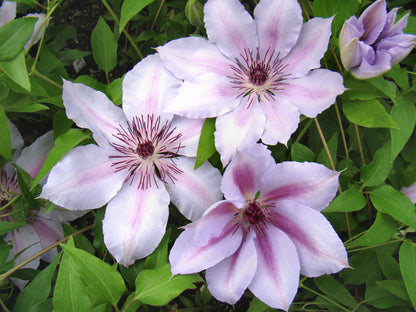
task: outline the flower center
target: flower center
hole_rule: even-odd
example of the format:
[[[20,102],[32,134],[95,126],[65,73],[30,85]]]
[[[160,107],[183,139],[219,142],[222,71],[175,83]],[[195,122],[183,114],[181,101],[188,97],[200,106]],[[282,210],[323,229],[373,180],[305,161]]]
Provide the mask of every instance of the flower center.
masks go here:
[[[263,236],[268,223],[270,223],[270,213],[267,207],[263,205],[256,199],[247,202],[245,206],[235,215],[236,226],[241,226],[245,237],[252,228],[258,236]]]
[[[153,115],[142,116],[133,118],[132,122],[127,122],[127,129],[120,125],[118,131],[114,136],[117,142],[109,142],[118,154],[109,156],[115,160],[112,164],[116,172],[123,170],[129,171],[125,181],[132,181],[138,175],[138,187],[145,190],[154,184],[158,188],[158,180],[165,183],[169,180],[173,182],[177,180],[176,175],[181,174],[182,170],[177,167],[175,160],[180,149],[184,147],[180,141],[182,134],[175,132],[176,128],[171,129],[171,124],[168,120],[162,125],[159,118]]]
[[[285,84],[284,80],[288,74],[284,72],[287,65],[282,64],[282,60],[279,58],[279,54],[269,48],[262,57],[258,48],[255,54],[250,50],[244,50],[244,54],[240,54],[240,58],[235,58],[235,65],[231,65],[232,75],[228,77],[234,89],[238,90],[239,93],[237,97],[248,97],[249,106],[257,97],[258,102],[261,102],[262,98],[269,100],[273,100],[277,91],[282,90]]]

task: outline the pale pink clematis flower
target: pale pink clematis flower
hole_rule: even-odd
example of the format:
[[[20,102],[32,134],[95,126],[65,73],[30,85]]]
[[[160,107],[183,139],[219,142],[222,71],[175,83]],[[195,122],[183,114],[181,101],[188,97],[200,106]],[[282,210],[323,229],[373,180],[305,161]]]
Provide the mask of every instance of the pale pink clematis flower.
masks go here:
[[[24,49],[28,49],[31,45],[36,44],[40,39],[43,31],[49,22],[49,18],[45,23],[46,14],[42,13],[31,13],[24,16],[27,17],[34,17],[38,19],[35,24],[31,37],[29,39],[25,44]],[[3,2],[0,7],[0,27],[12,20],[16,18],[16,2],[4,1]]]
[[[9,253],[8,261],[14,259],[16,265],[20,263],[34,255],[63,237],[62,222],[71,221],[81,216],[84,212],[82,213],[58,209],[45,214],[42,207],[38,210],[30,208],[28,210],[27,225],[23,227],[7,233],[4,237],[6,242],[12,242],[13,246]],[[12,148],[18,149],[13,156],[14,163],[35,178],[39,171],[46,157],[53,145],[53,132],[48,132],[40,137],[33,143],[20,152],[20,148],[23,143],[21,136],[14,125],[10,123],[11,136],[12,140]],[[17,181],[15,169],[9,162],[0,171],[0,207],[5,207],[0,212],[0,221],[13,221],[11,216],[13,205],[8,203],[17,195],[21,193]],[[51,262],[57,254],[57,250],[53,249],[40,256],[43,261]],[[39,264],[40,258],[36,258],[23,267],[28,268],[36,269]],[[23,288],[26,282],[16,278],[11,279],[19,288]]]
[[[75,148],[64,157],[52,170],[40,196],[66,208],[73,210],[97,208],[107,204],[103,225],[104,239],[107,248],[120,264],[127,266],[152,253],[159,243],[165,232],[170,200],[174,203],[186,218],[193,220],[199,218],[208,207],[222,197],[219,186],[221,178],[219,171],[207,163],[196,170],[193,169],[198,142],[203,123],[203,119],[188,119],[161,112],[170,99],[176,92],[180,81],[165,69],[158,55],[152,55],[139,62],[125,77],[123,83],[123,110],[116,106],[102,93],[81,84],[76,84],[64,80],[63,89],[63,99],[67,115],[80,127],[90,129],[98,145],[92,144]]]
[[[334,103],[336,96],[344,92],[343,80],[340,74],[324,69],[320,69],[320,59],[324,56],[331,33],[332,18],[314,18],[303,24],[301,9],[296,0],[261,0],[254,9],[254,20],[238,0],[208,0],[204,9],[205,14],[204,19],[209,40],[198,37],[183,38],[171,41],[157,49],[169,70],[184,81],[176,98],[167,108],[169,112],[192,118],[218,117],[216,121],[215,144],[225,166],[236,152],[261,139],[264,143],[273,145],[279,142],[286,144],[292,133],[297,129],[300,113],[313,118]]]
[[[345,69],[349,70],[357,79],[366,79],[378,76],[390,70],[392,66],[398,63],[406,57],[411,51],[415,43],[416,36],[403,33],[403,29],[406,27],[409,15],[408,13],[395,23],[398,7],[387,13],[386,0],[377,0],[366,9],[358,19],[354,16],[348,19],[344,24],[341,30],[339,40],[341,59]]]
[[[312,163],[286,162],[275,164],[270,151],[263,145],[257,144],[237,153],[225,171],[221,187],[226,199],[213,204],[200,219],[186,226],[174,244],[169,257],[173,274],[185,274],[198,272],[207,269],[206,274],[208,288],[214,297],[221,301],[233,304],[239,299],[247,287],[258,298],[273,308],[288,309],[297,291],[299,278],[299,273],[311,277],[337,272],[348,266],[347,254],[343,244],[330,224],[320,212],[334,197],[337,191],[339,173],[328,169],[323,165]]]

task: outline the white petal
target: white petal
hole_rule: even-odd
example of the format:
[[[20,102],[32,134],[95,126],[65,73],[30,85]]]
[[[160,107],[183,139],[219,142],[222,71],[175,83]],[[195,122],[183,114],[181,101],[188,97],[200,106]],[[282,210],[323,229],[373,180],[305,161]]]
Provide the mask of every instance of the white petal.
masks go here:
[[[10,260],[18,253],[25,249],[15,260],[15,265],[19,264],[42,250],[39,237],[31,225],[27,225],[23,227],[13,231],[9,232],[5,235],[5,241],[12,241],[13,247],[9,252],[8,260]],[[39,258],[37,258],[23,266],[23,268],[27,268],[36,269],[39,264]]]
[[[233,110],[224,115],[218,117],[216,121],[215,144],[216,148],[220,154],[223,166],[225,167],[238,150],[243,150],[249,145],[255,144],[259,140],[263,133],[266,118],[263,111],[256,101],[248,105],[244,99],[243,102]]]
[[[205,39],[200,37],[188,37],[170,41],[163,46],[157,48],[157,49],[167,68],[171,71],[178,77],[185,80],[192,80],[205,73],[214,73],[225,76],[229,75],[231,71],[230,66],[234,63],[228,59],[218,50],[217,46]]]
[[[239,201],[242,205],[246,205],[246,201],[253,200],[257,192],[261,189],[260,178],[266,171],[275,166],[275,162],[270,152],[264,144],[253,144],[246,149],[238,152],[226,169],[224,173],[221,188],[226,199],[234,202],[237,206]]]
[[[314,18],[303,24],[298,41],[294,47],[283,61],[287,66],[285,69],[285,73],[289,73],[293,77],[303,77],[312,69],[321,67],[320,60],[324,55],[327,49],[330,36],[331,36],[331,26],[333,18]]]
[[[166,185],[168,191],[172,202],[181,212],[185,217],[191,220],[198,220],[206,210],[214,203],[222,199],[222,193],[220,189],[221,175],[219,171],[206,162],[196,170],[194,170],[195,158],[179,157],[176,161],[177,165],[183,172],[175,176],[177,180],[173,182],[169,181]]]
[[[415,204],[416,202],[416,183],[413,183],[413,184],[407,187],[402,187],[402,189],[400,191],[406,195],[410,200],[411,202]]]
[[[299,278],[300,266],[297,253],[295,247],[287,235],[273,226],[269,226],[263,235],[255,237],[255,242],[258,258],[257,269],[249,288],[256,297],[271,307],[285,310],[287,311],[296,294],[298,286]]]
[[[276,222],[272,223],[287,234],[295,245],[298,253],[301,267],[301,274],[310,277],[316,277],[325,274],[329,274],[336,273],[344,268],[349,267],[347,253],[341,240],[330,224],[321,213],[298,202],[290,200],[284,200],[277,203],[275,207],[271,207],[275,214],[274,218]]]
[[[241,229],[234,227],[233,218],[235,211],[235,207],[231,204],[227,202],[222,202],[217,205],[204,216],[196,222],[186,226],[185,231],[180,234],[170,252],[169,258],[172,268],[172,274],[185,274],[198,272],[213,266],[231,255],[238,249],[241,244],[243,237]]]
[[[154,251],[165,233],[168,216],[169,195],[163,186],[159,188],[153,187],[146,189],[139,189],[136,181],[131,184],[127,181],[116,196],[108,203],[103,224],[104,241],[108,249],[118,262],[126,267],[132,264],[138,259],[144,258]]]
[[[199,119],[187,118],[178,116],[174,116],[172,122],[171,127],[176,129],[177,132],[181,134],[180,142],[183,147],[179,150],[178,154],[190,157],[196,157],[202,127],[204,123],[205,119]]]
[[[339,172],[333,171],[320,164],[304,162],[304,163],[288,161],[277,164],[263,175],[261,180],[263,195],[271,200],[276,201],[287,199],[296,201],[320,211],[327,207],[330,202],[336,195],[338,188],[338,180]]]
[[[42,34],[43,33],[45,28],[49,22],[49,18],[45,23],[46,15],[47,14],[39,13],[33,13],[25,15],[25,17],[36,17],[38,18],[35,24],[32,35],[31,36],[27,42],[25,43],[24,48],[26,50],[32,45],[36,44],[41,38]]]
[[[93,132],[93,136],[96,142],[101,146],[105,148],[110,147],[108,142],[113,140],[113,134],[118,133],[117,128],[126,123],[126,118],[122,110],[111,102],[104,93],[95,90],[82,84],[77,83],[73,83],[69,81],[63,80],[63,103],[66,109],[66,113],[69,118],[75,121],[78,126],[82,128],[88,128]]]
[[[369,6],[366,9],[359,18],[359,21],[363,24],[365,32],[360,39],[361,40],[370,45],[374,43],[379,37],[384,28],[386,22],[387,16],[387,8],[385,0],[379,0],[374,2]]]
[[[147,56],[147,57],[134,66],[134,68],[127,73],[123,81],[123,109],[129,121],[136,117],[147,114],[152,115],[159,116],[166,106],[176,94],[181,82],[182,81],[175,77],[165,68],[161,59],[158,54]]]
[[[280,58],[284,58],[296,43],[302,26],[303,20],[300,5],[294,0],[261,0],[254,10],[255,21],[256,21],[260,45],[261,53],[264,55],[269,48],[279,54]]]
[[[180,88],[177,97],[167,106],[165,111],[191,118],[203,118],[220,116],[234,109],[240,102],[240,98],[237,98],[238,94],[233,88],[228,77],[222,76],[212,73],[206,73],[191,81],[185,81]]]
[[[257,256],[254,242],[252,237],[246,238],[242,243],[239,249],[232,255],[216,265],[206,270],[206,278],[209,291],[217,300],[234,305],[244,293],[246,289],[251,282],[255,273],[257,266]],[[249,233],[250,237],[254,232],[253,231]]]
[[[0,27],[7,23],[15,18],[16,14],[16,2],[7,1],[3,1],[3,2],[0,7]]]
[[[317,69],[310,72],[307,76],[296,79],[288,79],[284,89],[280,91],[280,95],[288,100],[299,109],[300,112],[308,117],[313,118],[332,105],[335,101],[337,96],[343,93],[345,90],[342,77],[339,73],[330,71],[326,69]]]
[[[17,159],[16,164],[30,174],[34,178],[36,177],[40,170],[49,152],[52,148],[54,144],[53,136],[53,132],[49,131],[40,137],[34,142],[29,146],[23,149],[21,154],[19,158]]]
[[[64,235],[61,223],[56,221],[50,220],[39,216],[35,216],[34,221],[31,225],[36,232],[39,238],[41,243],[42,249],[44,249],[48,247],[64,237]],[[57,253],[56,247],[55,248],[41,255],[41,259],[45,261],[50,262],[56,257]]]
[[[116,172],[112,165],[112,161],[108,156],[106,150],[94,144],[83,146],[79,146],[72,150],[60,161],[53,167],[39,197],[47,199],[61,206],[71,210],[81,210],[97,208],[102,206],[110,200],[119,190],[127,174],[125,171]]]
[[[247,49],[253,51],[258,47],[258,42],[256,25],[253,19],[238,0],[210,0],[205,4],[204,11],[204,20],[209,40],[217,45],[220,50],[231,59],[238,57]]]
[[[274,145],[278,143],[286,144],[290,137],[297,129],[300,118],[300,114],[298,110],[291,104],[286,100],[280,97],[277,101],[272,102],[265,100],[262,103],[262,107],[265,113],[266,117],[266,121],[265,130],[261,139],[266,144],[270,145]]]
[[[38,216],[49,220],[63,222],[68,221],[72,221],[83,216],[84,215],[88,213],[88,211],[84,210],[68,210],[61,207],[56,207],[51,211],[50,211],[46,214],[45,215],[45,210],[42,206],[39,211]]]
[[[15,125],[10,121],[9,120],[9,124],[11,139],[11,148],[16,150],[17,153],[19,153],[19,150],[23,147],[24,143],[23,139],[20,133]]]

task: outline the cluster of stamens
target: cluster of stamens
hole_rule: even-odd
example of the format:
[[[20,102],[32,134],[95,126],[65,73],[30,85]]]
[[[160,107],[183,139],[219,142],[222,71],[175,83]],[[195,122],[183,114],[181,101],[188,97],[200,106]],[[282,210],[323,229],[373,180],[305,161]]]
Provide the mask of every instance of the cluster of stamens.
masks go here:
[[[111,155],[110,158],[116,159],[112,164],[116,172],[127,169],[128,173],[126,180],[132,182],[136,175],[138,176],[138,187],[145,190],[154,184],[158,188],[158,181],[166,182],[169,180],[173,182],[176,180],[176,175],[181,174],[182,170],[177,165],[175,160],[180,149],[183,148],[180,141],[182,134],[175,132],[176,128],[171,129],[171,122],[167,121],[162,124],[160,118],[153,115],[140,116],[142,117],[135,117],[132,121],[127,123],[127,129],[120,125],[118,132],[113,136],[118,140],[115,142],[109,142],[118,153],[117,155]]]
[[[4,221],[8,221],[12,222],[11,214],[13,206],[7,204],[16,196],[19,191],[16,174],[14,174],[10,179],[3,168],[0,172],[0,219]]]
[[[229,77],[233,87],[239,91],[238,97],[249,97],[249,105],[256,99],[260,102],[262,97],[272,101],[277,91],[284,89],[285,83],[284,81],[288,74],[283,73],[288,64],[282,64],[282,60],[279,58],[279,54],[269,48],[262,57],[258,48],[254,57],[253,51],[245,49],[243,54],[240,54],[241,59],[235,58],[235,65],[232,65],[233,74]]]

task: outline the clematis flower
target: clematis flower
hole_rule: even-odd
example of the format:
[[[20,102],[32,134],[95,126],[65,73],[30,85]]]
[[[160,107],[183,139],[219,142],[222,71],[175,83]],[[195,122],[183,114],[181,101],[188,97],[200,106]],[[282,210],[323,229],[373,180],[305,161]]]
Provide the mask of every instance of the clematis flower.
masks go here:
[[[296,0],[261,0],[255,8],[253,19],[238,0],[207,0],[204,9],[204,20],[209,40],[197,37],[183,38],[171,41],[157,49],[169,70],[184,81],[177,96],[167,108],[169,112],[192,118],[216,117],[215,145],[225,166],[236,152],[261,139],[264,143],[273,145],[279,142],[286,144],[291,135],[297,129],[300,113],[313,118],[334,103],[336,96],[344,92],[343,80],[340,74],[324,69],[320,69],[320,60],[326,51],[331,31],[332,18],[314,18],[303,24],[301,9]]]
[[[171,75],[164,67],[158,55],[152,55],[144,59],[126,74],[123,83],[123,109],[116,106],[102,93],[81,84],[76,84],[64,80],[63,89],[63,100],[67,115],[80,127],[90,129],[98,145],[92,144],[78,147],[69,152],[52,170],[40,196],[68,209],[74,210],[99,208],[108,202],[103,223],[104,241],[109,251],[121,265],[128,266],[136,260],[147,256],[156,248],[164,234],[167,222],[169,201],[172,201],[185,217],[192,220],[199,218],[208,207],[222,197],[219,186],[221,176],[218,170],[206,163],[194,171],[193,167],[200,133],[203,123],[202,119],[188,119],[161,112],[170,99],[176,92],[180,81]]]
[[[9,253],[8,260],[14,259],[15,264],[19,264],[34,255],[63,237],[62,222],[71,221],[83,215],[77,212],[58,209],[45,214],[43,207],[38,210],[29,207],[27,214],[27,225],[23,227],[7,233],[4,237],[5,241],[11,241],[13,246]],[[13,157],[14,163],[27,172],[35,179],[46,157],[53,145],[53,133],[49,132],[40,137],[31,145],[25,148],[20,152],[20,147],[24,143],[16,127],[10,122],[12,144],[12,148],[18,148]],[[14,197],[21,193],[17,181],[15,169],[9,162],[0,171],[0,213],[0,221],[13,221],[12,217],[13,205],[9,203]],[[42,260],[49,262],[57,255],[57,250],[53,249],[41,256]],[[23,267],[35,269],[38,267],[40,259],[36,258]],[[23,288],[26,282],[16,278],[12,278],[13,283],[17,285],[19,288]]]
[[[36,44],[40,39],[43,31],[49,21],[49,18],[45,23],[46,14],[40,13],[31,13],[24,16],[27,17],[34,17],[38,18],[35,24],[34,29],[30,38],[25,44],[24,49],[28,49],[31,45]],[[16,18],[16,2],[3,1],[0,7],[0,27],[12,20]]]
[[[407,14],[394,24],[398,8],[395,8],[387,13],[385,0],[377,0],[366,9],[358,19],[354,16],[348,19],[344,24],[341,30],[339,40],[341,59],[345,69],[350,71],[357,79],[366,79],[378,76],[384,73],[407,56],[413,48],[416,36],[403,33],[403,29],[406,27],[409,15]]]
[[[200,219],[188,225],[175,242],[169,256],[173,274],[185,274],[198,272],[206,269],[206,280],[211,294],[219,300],[233,305],[239,299],[247,287],[258,298],[273,308],[288,309],[298,289],[299,273],[311,277],[337,272],[348,266],[347,254],[342,242],[330,224],[320,212],[333,198],[337,191],[339,173],[328,169],[322,165],[313,163],[286,162],[275,164],[270,152],[264,145],[257,144],[236,154],[224,173],[221,186],[225,199],[212,205]]]

